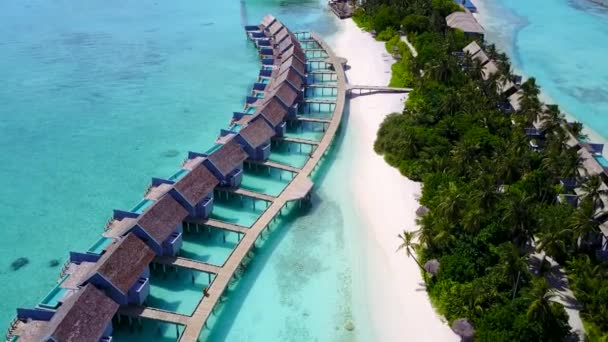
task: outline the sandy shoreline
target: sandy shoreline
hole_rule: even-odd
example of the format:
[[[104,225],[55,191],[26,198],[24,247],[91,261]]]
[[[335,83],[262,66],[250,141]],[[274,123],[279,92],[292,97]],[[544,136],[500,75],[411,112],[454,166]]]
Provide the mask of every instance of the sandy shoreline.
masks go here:
[[[420,184],[409,180],[389,165],[372,150],[378,127],[387,114],[401,111],[406,96],[402,94],[378,94],[353,98],[350,102],[348,129],[353,138],[356,155],[353,161],[352,185],[356,208],[364,223],[364,240],[362,264],[369,274],[365,288],[374,332],[379,341],[402,341],[406,338],[412,341],[458,341],[459,339],[434,311],[422,286],[423,280],[417,265],[402,252],[395,253],[399,242],[397,235],[404,229],[415,230],[415,210],[419,207],[416,198],[420,192]],[[347,58],[350,69],[346,72],[349,82],[356,84],[385,85],[389,82],[392,59],[386,52],[383,42],[376,42],[368,33],[362,32],[350,19],[339,22],[340,31],[335,37],[334,51],[340,56]]]

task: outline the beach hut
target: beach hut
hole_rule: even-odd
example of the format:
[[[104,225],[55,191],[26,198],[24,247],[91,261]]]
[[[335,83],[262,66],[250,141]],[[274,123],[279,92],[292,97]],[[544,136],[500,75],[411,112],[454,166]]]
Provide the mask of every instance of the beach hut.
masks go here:
[[[219,184],[219,180],[214,176],[212,172],[203,165],[203,158],[200,158],[199,162],[182,178],[176,182],[169,192],[174,199],[184,208],[187,210],[188,215],[192,218],[208,218],[212,211],[214,199],[214,188]]]
[[[239,144],[232,138],[230,141],[220,147],[209,155],[203,162],[203,163],[214,175],[220,182],[220,186],[233,187],[239,186],[242,180],[243,168],[243,163],[247,158],[247,154]]]
[[[447,26],[451,28],[456,29],[463,31],[466,35],[478,37],[483,38],[485,32],[484,28],[480,25],[472,14],[468,12],[454,12],[446,17],[446,22]]]
[[[88,278],[83,284],[87,283],[92,284],[105,291],[107,295],[120,305],[134,304],[141,305],[145,300],[149,293],[149,264],[154,259],[155,255],[154,251],[146,245],[143,241],[133,234],[127,234],[126,236],[110,246],[96,263]]]
[[[264,161],[268,159],[271,151],[271,145],[270,143],[271,139],[275,134],[275,130],[264,120],[260,117],[251,121],[243,128],[239,132],[235,137],[235,139],[243,148],[251,160]]]
[[[51,311],[20,309],[17,310],[17,318],[25,323],[18,333],[18,338],[10,341],[92,341],[111,340],[112,330],[112,319],[119,308],[118,304],[93,285],[86,285],[74,293],[55,311]]]
[[[255,115],[260,115],[275,131],[276,136],[283,137],[286,131],[286,120],[288,113],[288,109],[277,97],[272,97],[269,99],[260,106]]]
[[[179,190],[176,194],[175,187],[171,191],[175,195],[164,195],[161,199],[157,201],[147,210],[139,216],[134,226],[130,231],[136,235],[146,243],[157,255],[164,256],[164,255],[173,256],[181,249],[182,241],[182,222],[188,215],[188,211],[174,199],[174,196],[180,198]]]

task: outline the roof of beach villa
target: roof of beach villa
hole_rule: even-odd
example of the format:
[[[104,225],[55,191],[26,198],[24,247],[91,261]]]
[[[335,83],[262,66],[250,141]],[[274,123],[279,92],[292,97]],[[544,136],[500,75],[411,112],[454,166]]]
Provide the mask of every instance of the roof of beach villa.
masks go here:
[[[283,24],[280,21],[276,20],[268,27],[268,32],[269,30],[270,35],[274,36],[280,31],[285,28]]]
[[[262,28],[266,28],[267,27],[276,21],[276,19],[273,15],[269,14],[268,14],[261,20],[260,25]]]
[[[181,223],[188,213],[182,206],[169,195],[166,194],[159,200],[153,203],[151,207],[142,214],[139,218],[137,224],[143,229],[159,244],[166,240],[175,230],[176,226]],[[188,176],[187,174],[184,178]]]
[[[449,27],[461,30],[467,33],[474,33],[483,35],[485,32],[484,28],[480,25],[472,14],[467,12],[454,12],[446,17],[446,22]]]
[[[292,69],[288,69],[288,71],[284,72],[281,74],[274,80],[273,85],[273,90],[279,87],[282,83],[287,82],[291,84],[294,87],[299,90],[303,88],[304,83],[301,77]]]
[[[194,205],[202,200],[219,184],[219,181],[204,165],[200,164],[192,170],[175,184],[174,188],[181,193],[190,204]]]
[[[274,36],[275,42],[276,44],[280,43],[286,39],[290,37],[287,29],[283,30],[281,30],[278,34]]]
[[[233,140],[232,139],[217,150],[211,154],[208,158],[219,171],[223,176],[226,176],[236,168],[244,161],[247,159],[247,154],[238,143]]]
[[[47,336],[42,336],[44,341],[49,337],[56,341],[74,342],[79,341],[98,341],[102,336],[115,313],[117,312],[119,305],[94,286],[90,284],[88,284],[68,298],[61,306],[49,322]]]
[[[253,148],[257,148],[273,137],[275,133],[274,129],[267,124],[265,120],[257,120],[250,122],[247,126],[240,130],[239,135],[245,139]]]
[[[291,68],[295,69],[299,74],[304,75],[306,74],[306,68],[305,64],[300,61],[292,56],[292,57],[289,58],[283,61],[279,69],[279,74],[280,74]]]
[[[463,52],[468,53],[471,55],[474,60],[478,60],[482,66],[490,60],[483,49],[482,49],[476,41],[473,41],[463,49]]]
[[[296,101],[298,94],[288,83],[283,82],[278,86],[272,90],[272,96],[278,97],[287,107],[291,107]]]
[[[92,273],[98,273],[110,282],[126,295],[129,289],[137,280],[155,256],[154,251],[147,246],[143,241],[133,234],[129,232],[125,237],[114,244],[110,245],[106,251],[97,262],[97,266]]]
[[[300,45],[293,45],[287,49],[282,55],[282,59],[286,60],[293,56],[301,62],[304,63],[306,60],[305,54],[301,48],[297,49],[296,46],[300,47],[298,46]]]
[[[274,126],[281,124],[285,119],[288,113],[287,109],[284,106],[277,98],[272,97],[262,105],[258,111],[262,115]]]

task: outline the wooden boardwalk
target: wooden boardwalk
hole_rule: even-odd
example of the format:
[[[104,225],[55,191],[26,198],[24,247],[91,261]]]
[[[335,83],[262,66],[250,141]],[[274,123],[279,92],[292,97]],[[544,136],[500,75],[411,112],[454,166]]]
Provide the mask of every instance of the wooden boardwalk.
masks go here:
[[[213,219],[186,219],[186,223],[192,223],[204,226],[208,226],[211,227],[230,231],[242,234],[248,233],[249,228],[233,224],[226,222]]]
[[[317,99],[306,99],[302,102],[309,103],[326,104],[335,104],[336,102],[335,100]]]
[[[310,117],[302,116],[298,116],[297,119],[298,121],[307,122],[326,123],[331,123],[331,119],[326,119]]]
[[[191,269],[207,273],[213,274],[217,274],[221,271],[221,267],[220,267],[206,263],[184,258],[167,256],[155,257],[154,262],[163,265],[179,266],[179,267]]]
[[[378,86],[356,85],[352,85],[348,84],[346,90],[352,94],[354,90],[358,90],[361,95],[365,94],[384,93],[408,93],[412,91],[412,88],[401,88],[385,86]]]
[[[241,195],[252,198],[268,202],[273,202],[277,198],[272,196],[261,193],[248,190],[241,188],[229,188],[225,190],[227,191],[238,195]]]
[[[264,166],[290,172],[295,173],[297,173],[301,171],[300,169],[292,166],[280,163],[275,162],[268,160],[263,162],[248,160],[247,162],[251,164]]]
[[[315,146],[319,145],[320,143],[321,142],[307,139],[288,137],[277,137],[273,139],[276,141],[289,142],[294,143],[303,144]]]

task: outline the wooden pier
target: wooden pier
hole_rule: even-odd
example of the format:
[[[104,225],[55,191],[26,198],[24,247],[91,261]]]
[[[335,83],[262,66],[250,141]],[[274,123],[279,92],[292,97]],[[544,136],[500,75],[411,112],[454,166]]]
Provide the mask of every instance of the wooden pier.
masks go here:
[[[273,140],[278,141],[287,142],[301,144],[316,146],[317,146],[321,143],[320,142],[312,140],[299,138],[285,137],[277,137]]]

